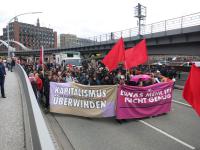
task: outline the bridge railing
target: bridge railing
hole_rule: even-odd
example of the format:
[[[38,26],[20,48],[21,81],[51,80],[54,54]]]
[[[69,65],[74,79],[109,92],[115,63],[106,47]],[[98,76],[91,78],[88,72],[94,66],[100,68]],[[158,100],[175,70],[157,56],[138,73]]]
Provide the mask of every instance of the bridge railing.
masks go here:
[[[24,70],[21,65],[16,65],[16,69],[15,69],[21,81],[20,84],[21,85],[20,88],[21,88],[24,95],[22,93],[22,100],[23,116],[24,120],[25,136],[25,148],[28,150],[55,150],[54,144],[52,140],[44,119],[40,109],[34,93],[30,82]]]
[[[185,28],[195,26],[200,25],[200,12],[196,13],[171,19],[158,22],[142,26],[141,29],[141,35],[145,36],[146,35],[162,32],[164,32],[172,30]],[[138,36],[138,27],[134,27],[136,28],[132,28],[120,31],[113,32],[96,36],[87,38],[85,39],[88,39],[88,42],[86,42],[79,44],[71,46],[72,47],[84,46],[88,46],[97,45],[105,43],[113,43],[122,36],[124,39],[128,38],[129,40],[133,38]]]

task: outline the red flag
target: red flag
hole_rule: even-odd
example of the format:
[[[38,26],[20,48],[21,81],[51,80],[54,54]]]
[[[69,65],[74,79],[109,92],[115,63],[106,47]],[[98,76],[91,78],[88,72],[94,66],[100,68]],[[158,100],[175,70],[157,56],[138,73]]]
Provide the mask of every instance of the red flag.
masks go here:
[[[183,98],[195,109],[199,116],[200,116],[200,89],[199,91],[200,87],[200,68],[197,67],[193,64],[190,71],[189,75],[184,87],[183,94]]]
[[[40,64],[42,64],[44,63],[44,52],[43,45],[40,49],[40,60],[39,58]]]
[[[113,47],[110,51],[104,58],[102,61],[103,64],[107,67],[108,67],[109,71],[111,71],[118,67],[118,63],[121,62],[123,62],[125,57],[125,51],[123,38],[120,38],[118,41]]]
[[[139,66],[137,65],[143,64],[148,60],[147,49],[146,44],[146,40],[144,39],[134,47],[131,48],[125,51],[125,65],[127,69],[130,69],[132,67]]]

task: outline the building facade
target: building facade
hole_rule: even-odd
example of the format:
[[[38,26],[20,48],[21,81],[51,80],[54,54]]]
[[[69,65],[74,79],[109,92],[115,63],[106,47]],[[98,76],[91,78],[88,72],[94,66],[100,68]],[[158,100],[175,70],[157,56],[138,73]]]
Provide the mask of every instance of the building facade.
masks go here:
[[[42,46],[45,48],[57,48],[57,32],[54,32],[53,29],[48,28],[44,27],[40,27],[39,19],[38,18],[37,23],[36,27],[35,25],[19,22],[16,20],[13,22],[9,23],[9,37],[10,41],[16,41],[22,44],[26,47],[30,49],[38,49]],[[3,33],[2,40],[7,41],[7,28],[3,28]],[[21,48],[21,47],[13,42],[9,42],[11,43],[9,44],[17,50],[20,50]],[[8,49],[4,46],[1,46],[0,48],[1,50],[5,50]]]
[[[67,48],[81,46],[88,45],[92,43],[93,41],[88,39],[82,38],[80,38],[73,34],[60,34],[60,47],[63,48]]]

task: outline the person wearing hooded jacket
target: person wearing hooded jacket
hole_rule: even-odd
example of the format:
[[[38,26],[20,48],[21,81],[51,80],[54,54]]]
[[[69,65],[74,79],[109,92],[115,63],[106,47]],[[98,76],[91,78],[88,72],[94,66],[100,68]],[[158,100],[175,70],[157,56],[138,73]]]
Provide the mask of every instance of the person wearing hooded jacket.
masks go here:
[[[6,73],[4,64],[2,59],[0,56],[0,80],[1,94],[2,98],[6,98],[4,89],[4,85]]]

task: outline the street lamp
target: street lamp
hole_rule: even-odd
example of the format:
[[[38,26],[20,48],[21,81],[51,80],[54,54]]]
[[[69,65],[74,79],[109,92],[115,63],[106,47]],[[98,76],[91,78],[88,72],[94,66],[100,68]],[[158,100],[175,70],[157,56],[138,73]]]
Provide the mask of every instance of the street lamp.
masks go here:
[[[9,31],[9,25],[12,21],[14,19],[20,16],[30,14],[34,14],[43,13],[41,12],[29,12],[25,13],[19,14],[10,19],[9,23],[8,21],[7,30],[7,36],[8,50],[8,58],[10,55],[10,45],[9,42],[10,44]],[[13,49],[12,50],[13,52]]]

